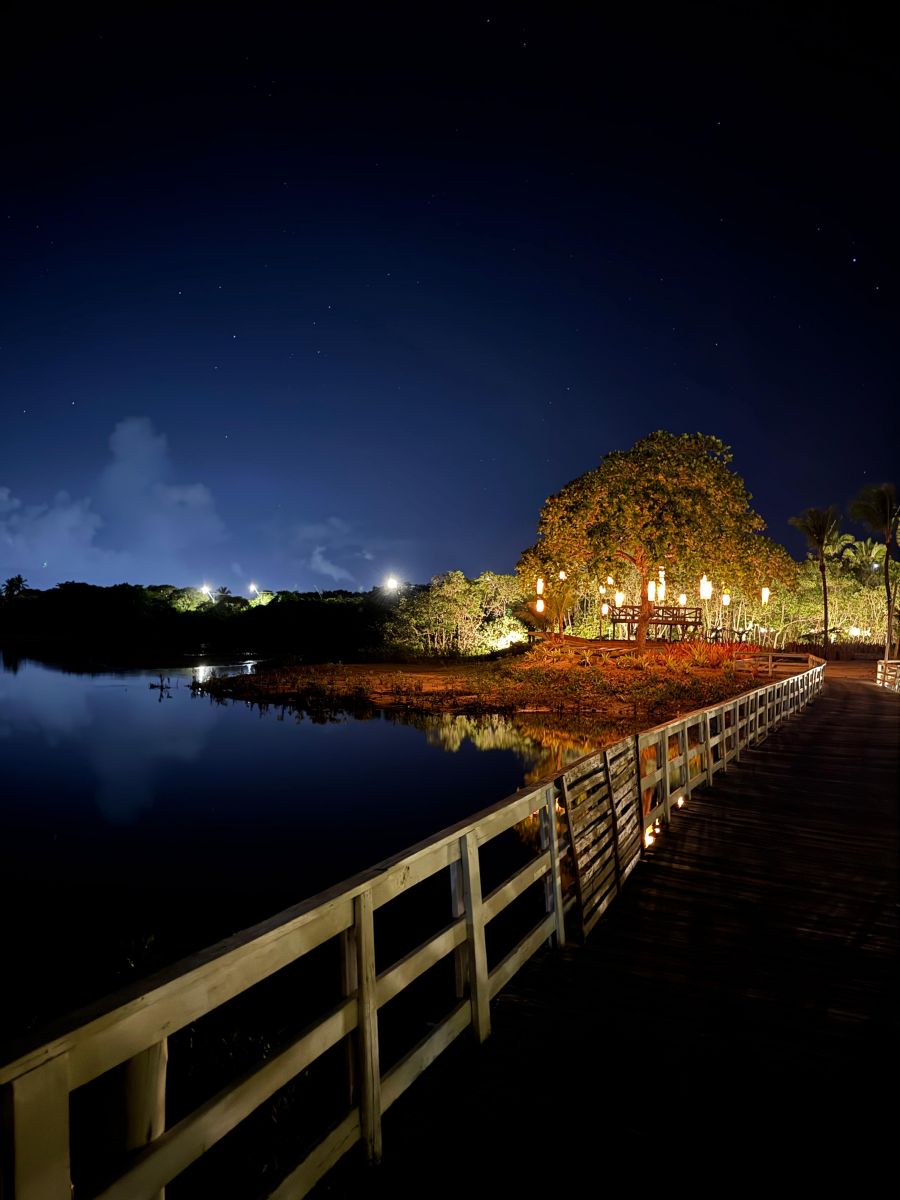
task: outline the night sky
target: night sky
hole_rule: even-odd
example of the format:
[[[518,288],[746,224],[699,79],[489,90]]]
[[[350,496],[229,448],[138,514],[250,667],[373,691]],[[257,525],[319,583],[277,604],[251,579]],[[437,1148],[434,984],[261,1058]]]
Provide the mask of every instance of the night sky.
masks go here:
[[[861,485],[897,477],[897,90],[891,40],[871,10],[841,15],[821,5],[701,5],[608,9],[603,6],[323,5],[147,6],[108,19],[81,11],[61,19],[14,9],[4,34],[0,190],[0,578],[19,572],[40,588],[68,579],[271,587],[369,588],[391,572],[415,581],[447,569],[509,571],[533,537],[541,501],[569,480],[656,428],[714,433],[727,440],[772,535],[800,555],[803,544],[785,521],[807,505],[845,504]]]

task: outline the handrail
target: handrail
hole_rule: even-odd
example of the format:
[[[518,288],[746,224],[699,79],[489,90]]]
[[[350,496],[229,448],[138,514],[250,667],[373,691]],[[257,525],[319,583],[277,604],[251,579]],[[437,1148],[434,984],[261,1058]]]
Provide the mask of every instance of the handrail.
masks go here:
[[[573,814],[577,804],[595,788],[593,773],[602,762],[613,831],[617,833],[605,871],[620,889],[657,825],[701,783],[711,783],[715,773],[812,699],[823,686],[824,665],[818,660],[805,672],[755,688],[721,704],[699,709],[584,757],[542,783],[519,792],[326,891],[76,1015],[58,1035],[0,1067],[6,1146],[13,1162],[10,1196],[15,1200],[70,1200],[69,1143],[69,1092],[127,1062],[125,1101],[129,1127],[144,1130],[127,1169],[101,1193],[102,1200],[159,1196],[164,1186],[258,1107],[343,1038],[356,1034],[355,1090],[351,1110],[272,1194],[273,1200],[302,1197],[350,1147],[362,1139],[370,1159],[380,1157],[382,1114],[469,1024],[481,1042],[490,1034],[490,1001],[544,943],[566,941],[561,859],[570,850],[579,869]],[[334,937],[341,939],[345,999],[285,1048],[169,1128],[164,1130],[167,1038]],[[379,1068],[378,1010],[450,953],[455,955],[458,1003],[451,1013],[385,1075]],[[376,975],[374,914],[381,906],[449,867],[453,921]],[[481,884],[480,848],[535,814],[540,822],[540,853],[483,897]],[[526,890],[539,883],[544,891],[544,915],[499,964],[488,967],[484,928]],[[562,802],[570,840],[559,842],[556,818]]]

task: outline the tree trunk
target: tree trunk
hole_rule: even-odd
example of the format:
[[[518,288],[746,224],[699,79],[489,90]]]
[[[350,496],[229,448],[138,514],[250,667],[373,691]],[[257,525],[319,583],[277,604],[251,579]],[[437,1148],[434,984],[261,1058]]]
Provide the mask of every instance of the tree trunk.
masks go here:
[[[890,530],[885,540],[884,580],[886,595],[887,621],[884,657],[885,663],[890,658],[892,646],[893,620],[893,610],[889,570],[890,540]]]
[[[824,620],[823,643],[823,658],[828,659],[829,635],[828,593],[827,588],[826,570],[824,558],[820,556],[820,570],[822,578]]]
[[[652,607],[647,595],[649,577],[649,573],[641,572],[641,599],[638,623],[636,633],[636,652],[641,655],[646,649],[646,641]]]

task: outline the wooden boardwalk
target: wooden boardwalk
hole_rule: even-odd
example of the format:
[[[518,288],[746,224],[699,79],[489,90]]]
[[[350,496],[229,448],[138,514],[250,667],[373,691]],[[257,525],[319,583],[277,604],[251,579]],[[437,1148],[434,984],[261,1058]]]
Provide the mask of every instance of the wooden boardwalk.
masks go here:
[[[480,1049],[463,1037],[391,1109],[384,1121],[384,1160],[370,1171],[355,1151],[320,1183],[314,1196],[543,1195],[549,1181],[560,1196],[594,1195],[621,1185],[742,1193],[750,1184],[770,1195],[792,1188],[851,1186],[856,1195],[893,1174],[898,1122],[898,806],[900,802],[900,698],[829,667],[824,695],[691,799],[671,830],[649,850],[623,893],[584,946],[533,958],[494,1003],[491,1039]]]

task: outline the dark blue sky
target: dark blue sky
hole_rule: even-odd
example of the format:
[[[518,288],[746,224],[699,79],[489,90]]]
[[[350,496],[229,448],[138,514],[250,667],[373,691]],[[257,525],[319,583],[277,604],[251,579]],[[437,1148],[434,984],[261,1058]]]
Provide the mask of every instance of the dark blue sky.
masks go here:
[[[801,551],[785,519],[809,504],[845,503],[862,484],[896,476],[897,416],[897,91],[884,30],[821,6],[792,6],[789,18],[755,4],[633,9],[632,16],[549,6],[419,8],[259,5],[239,10],[189,5],[31,25],[23,7],[4,50],[0,334],[0,577],[20,571],[37,587],[68,579],[280,587],[372,586],[391,571],[415,580],[449,568],[509,570],[532,539],[542,499],[601,458],[656,428],[712,432],[727,440],[774,537]]]

